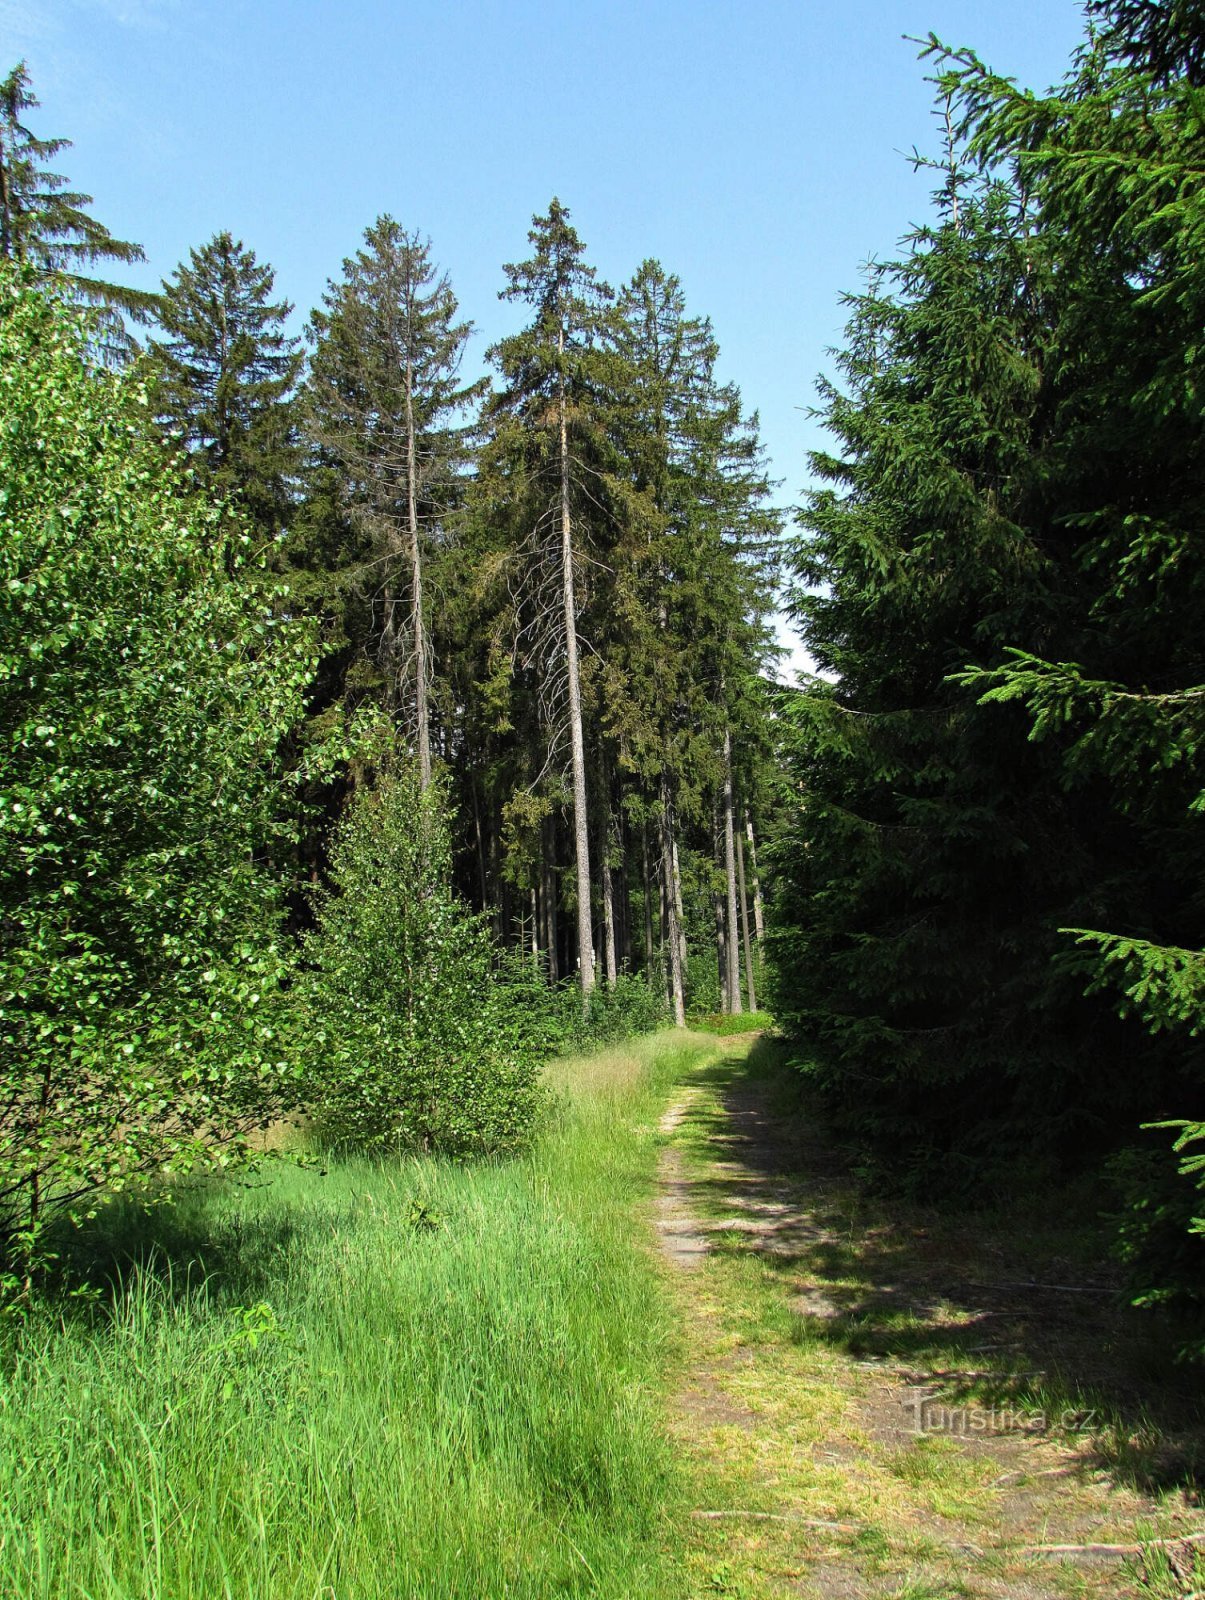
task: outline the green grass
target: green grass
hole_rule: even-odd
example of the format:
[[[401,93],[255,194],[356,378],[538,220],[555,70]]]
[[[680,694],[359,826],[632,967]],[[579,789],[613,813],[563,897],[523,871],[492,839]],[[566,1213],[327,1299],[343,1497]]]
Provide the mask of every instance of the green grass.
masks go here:
[[[1205,1552],[1149,1546],[1121,1572],[1108,1562],[1034,1562],[1026,1546],[1093,1539],[1134,1545],[1199,1527],[1198,1400],[1181,1385],[1159,1397],[1155,1364],[1131,1369],[1126,1315],[1104,1295],[980,1299],[998,1281],[1092,1282],[1100,1260],[1079,1250],[1094,1238],[1077,1214],[1037,1213],[1040,1228],[1002,1213],[946,1216],[885,1202],[864,1190],[800,1092],[780,1040],[717,1042],[717,1055],[700,1058],[676,1094],[686,1111],[670,1137],[694,1217],[715,1224],[708,1256],[675,1284],[690,1376],[682,1452],[702,1507],[727,1508],[723,1520],[695,1522],[689,1559],[701,1582],[722,1563],[725,1592],[754,1600],[823,1592],[923,1600],[985,1593],[1090,1596],[1149,1593],[1164,1600],[1205,1585]],[[1000,1434],[914,1433],[913,1379],[939,1404],[970,1417],[978,1406],[1000,1410]],[[757,1243],[759,1215],[782,1227],[781,1205],[801,1223],[768,1250]],[[1060,1426],[1067,1411],[1096,1416],[1091,1429]],[[758,1115],[733,1131],[732,1117],[751,1103]],[[1026,1416],[1040,1413],[1052,1426],[1027,1433]],[[1174,1564],[1201,1573],[1176,1587]],[[1093,1372],[1098,1388],[1076,1381],[1076,1367]],[[759,1148],[759,1127],[774,1136]]]
[[[671,1514],[681,1492],[661,1427],[661,1385],[670,1324],[652,1259],[633,1245],[637,1212],[653,1182],[663,1088],[697,1057],[699,1045],[663,1034],[560,1069],[561,1105],[537,1148],[525,1159],[473,1168],[426,1160],[340,1165],[325,1176],[282,1166],[267,1184],[196,1192],[148,1217],[114,1212],[91,1245],[122,1254],[122,1229],[136,1225],[139,1248],[105,1302],[7,1329],[0,1353],[0,1593],[32,1600],[286,1600],[392,1600],[396,1597],[668,1596],[680,1593]]]
[[[774,1025],[774,1017],[769,1013],[761,1010],[734,1014],[721,1012],[693,1015],[687,1020],[690,1029],[724,1037],[772,1029]]]

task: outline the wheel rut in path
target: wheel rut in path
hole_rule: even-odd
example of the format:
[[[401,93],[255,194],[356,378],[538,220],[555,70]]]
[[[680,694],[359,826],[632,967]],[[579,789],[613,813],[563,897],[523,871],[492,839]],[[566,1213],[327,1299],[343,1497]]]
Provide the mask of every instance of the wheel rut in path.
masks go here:
[[[659,1180],[655,1223],[663,1253],[677,1267],[690,1269],[697,1266],[710,1249],[707,1237],[692,1210],[692,1185],[686,1174],[684,1158],[679,1150],[668,1144],[662,1149],[659,1161]],[[659,1121],[659,1132],[667,1136],[676,1130],[687,1115],[692,1097],[687,1093],[672,1104]]]
[[[664,1115],[654,1224],[690,1354],[670,1426],[701,1487],[689,1534],[699,1592],[846,1600],[860,1596],[1042,1600],[1059,1596],[1172,1600],[1205,1589],[1202,1513],[1189,1489],[1155,1491],[1103,1462],[1091,1436],[1035,1428],[1015,1392],[1016,1371],[1004,1373],[988,1426],[973,1426],[983,1368],[1001,1353],[1045,1360],[1053,1348],[1093,1349],[1106,1302],[1086,1283],[1061,1296],[1014,1295],[1000,1284],[1026,1268],[1000,1259],[998,1239],[933,1239],[927,1230],[858,1217],[844,1161],[821,1132],[776,1105],[774,1077],[743,1067],[755,1039],[738,1037],[721,1067],[705,1067],[680,1090]],[[955,1354],[932,1360],[934,1344]],[[1152,1536],[1166,1542],[1140,1553]]]

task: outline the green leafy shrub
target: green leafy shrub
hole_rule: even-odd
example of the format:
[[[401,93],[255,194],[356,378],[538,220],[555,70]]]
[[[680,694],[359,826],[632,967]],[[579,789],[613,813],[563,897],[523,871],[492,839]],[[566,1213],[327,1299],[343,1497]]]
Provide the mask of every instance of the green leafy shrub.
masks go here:
[[[305,964],[299,984],[309,1096],[324,1135],[339,1144],[365,1149],[435,1149],[451,1153],[494,1151],[516,1146],[528,1135],[538,1102],[536,1030],[516,1002],[522,995],[499,967],[485,924],[458,899],[451,887],[451,850],[442,791],[435,785],[423,791],[415,770],[407,765],[360,790],[332,842],[330,883],[315,896],[316,928],[303,942]]]
[[[651,1032],[668,1025],[672,1019],[663,992],[650,986],[643,975],[619,974],[613,989],[602,984],[592,992],[588,1014],[583,1014],[581,992],[575,980],[550,986],[544,973],[534,970],[529,958],[510,951],[499,958],[497,969],[498,985],[495,1000],[501,1025],[521,1048],[543,1059],[583,1052]]]
[[[690,947],[685,976],[685,986],[687,1010],[692,1013],[715,1014],[720,1013],[723,1003],[713,935],[708,939],[705,931],[696,943]]]
[[[580,989],[574,981],[552,986],[532,975],[529,963],[518,963],[513,979],[515,1003],[520,1004],[533,1046],[545,1057],[581,1052],[650,1032],[672,1021],[662,990],[650,986],[643,975],[619,974],[613,988],[601,984],[591,995],[588,1013],[583,1014]]]
[[[80,318],[10,271],[0,272],[0,1257],[28,1262],[37,1254],[47,1216],[153,1175],[230,1161],[248,1132],[282,1110],[293,1092],[273,1013],[286,956],[277,939],[279,896],[258,863],[287,815],[275,753],[298,716],[313,663],[307,630],[281,620],[281,598],[251,583],[247,534],[226,509],[201,503],[158,445],[144,397],[133,380],[88,368]]]
[[[575,988],[570,994],[571,1004],[565,1004],[565,1049],[586,1049],[593,1045],[605,1045],[654,1030],[669,1023],[671,1018],[662,992],[650,986],[643,976],[619,974],[613,987],[600,986],[592,993],[588,1016],[582,1017],[580,997]]]

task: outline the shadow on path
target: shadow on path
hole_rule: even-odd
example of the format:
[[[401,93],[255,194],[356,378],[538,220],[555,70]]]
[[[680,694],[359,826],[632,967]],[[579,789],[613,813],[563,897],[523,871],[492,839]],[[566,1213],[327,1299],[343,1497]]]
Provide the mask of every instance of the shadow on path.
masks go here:
[[[967,1430],[967,1446],[983,1447],[1055,1433],[1074,1455],[1074,1469],[1151,1496],[1172,1491],[1179,1504],[1199,1505],[1205,1445],[1201,1395],[1149,1319],[1121,1302],[1116,1274],[1104,1260],[1086,1256],[1084,1222],[1059,1215],[1056,1196],[1009,1218],[992,1213],[947,1214],[875,1200],[859,1187],[849,1161],[802,1098],[797,1075],[785,1068],[781,1046],[763,1036],[744,1058],[736,1054],[696,1073],[693,1083],[717,1091],[683,1107],[692,1138],[705,1138],[712,1160],[691,1186],[694,1208],[708,1220],[692,1223],[682,1171],[675,1172],[672,1204],[694,1259],[705,1249],[755,1253],[781,1279],[803,1341],[819,1341],[884,1374],[895,1386],[896,1400],[871,1422],[901,1432]]]

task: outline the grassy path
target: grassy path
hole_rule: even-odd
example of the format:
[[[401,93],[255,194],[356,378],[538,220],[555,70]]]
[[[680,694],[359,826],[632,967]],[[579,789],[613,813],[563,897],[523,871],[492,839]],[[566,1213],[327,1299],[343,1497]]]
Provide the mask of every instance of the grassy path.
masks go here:
[[[1185,1492],[1188,1440],[1127,1414],[1116,1386],[1080,1395],[1055,1368],[1067,1356],[1082,1377],[1104,1352],[1120,1373],[1103,1299],[1091,1294],[1014,1299],[999,1283],[1037,1277],[1072,1284],[1058,1230],[959,1228],[869,1213],[815,1133],[776,1098],[782,1074],[766,1041],[669,1032],[552,1069],[560,1110],[526,1159],[468,1168],[431,1160],[340,1164],[326,1174],[284,1168],[262,1185],[199,1191],[150,1216],[115,1210],[81,1245],[103,1294],[0,1329],[0,1598],[71,1600],[695,1600],[711,1597],[937,1597],[1182,1596],[1204,1588],[1191,1546],[1168,1543],[1139,1558],[1028,1556],[1026,1545],[1172,1539],[1203,1524]],[[915,1427],[920,1396],[953,1408],[1102,1405],[1096,1432],[1002,1430],[970,1438]]]
[[[870,1210],[823,1141],[791,1107],[775,1046],[750,1036],[702,1056],[663,1114],[662,1186],[654,1217],[686,1346],[673,1424],[680,1457],[693,1484],[687,1556],[692,1594],[945,1600],[949,1597],[1194,1596],[1205,1590],[1205,1566],[1191,1537],[1205,1528],[1194,1484],[1201,1411],[1179,1392],[1163,1390],[1103,1286],[1084,1278],[1070,1231],[1043,1217],[941,1219]]]

